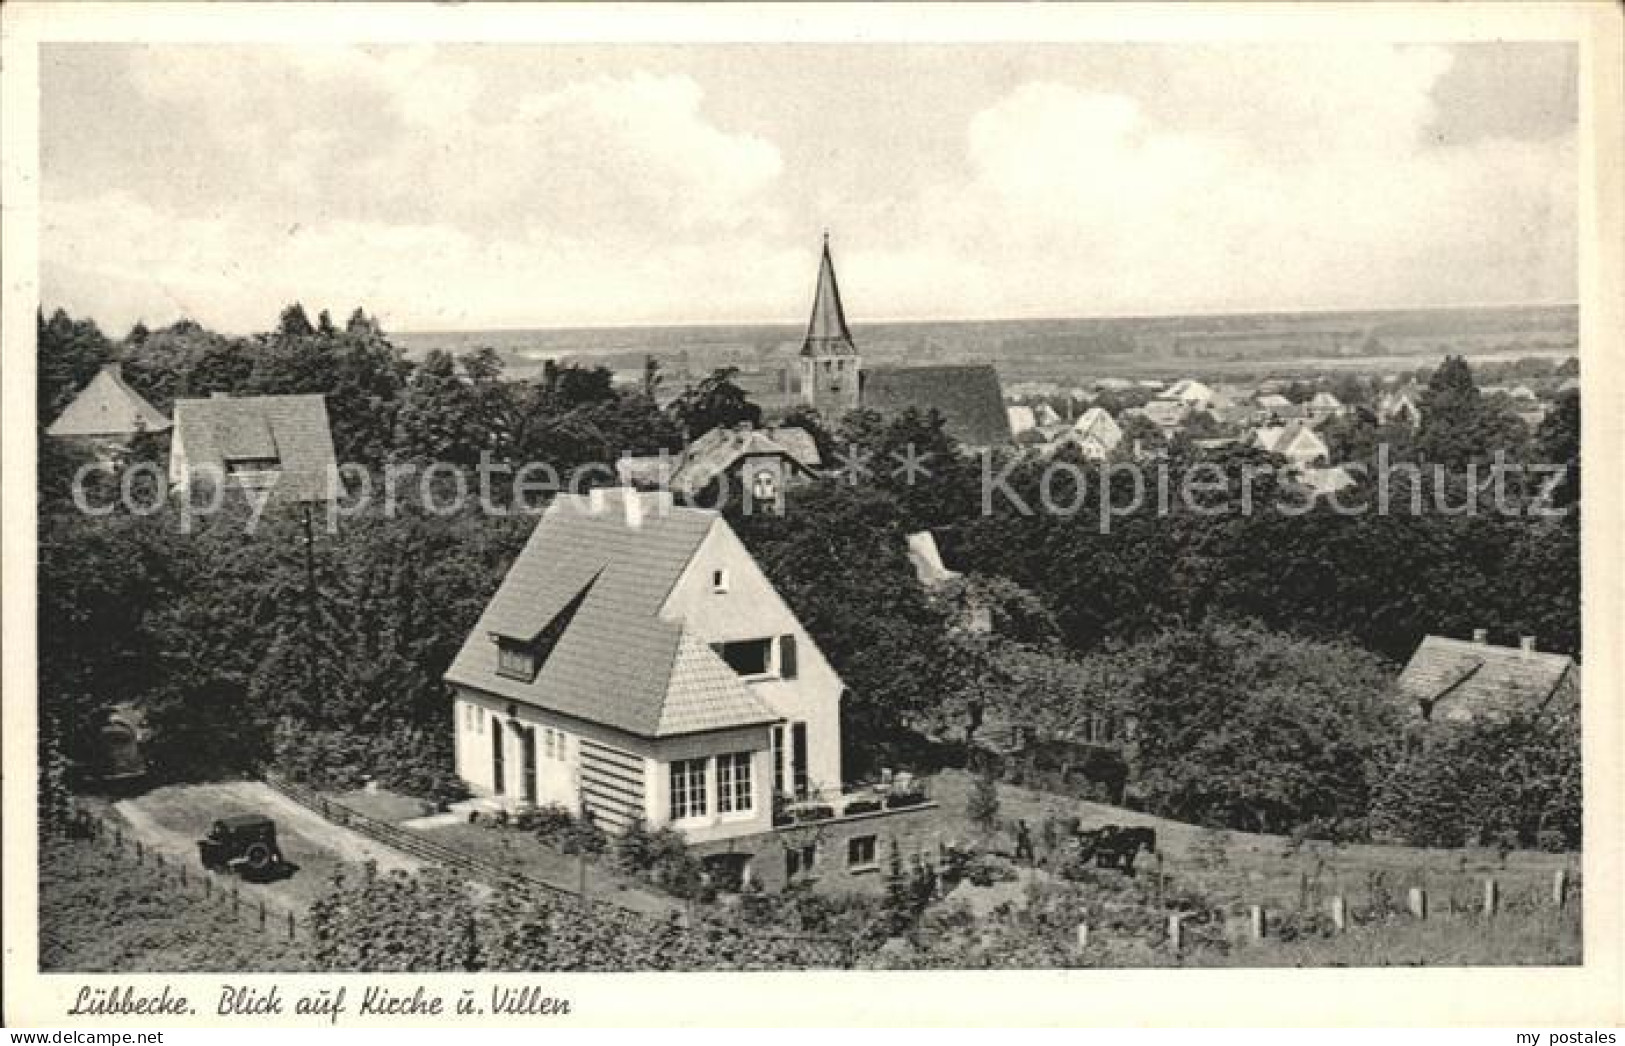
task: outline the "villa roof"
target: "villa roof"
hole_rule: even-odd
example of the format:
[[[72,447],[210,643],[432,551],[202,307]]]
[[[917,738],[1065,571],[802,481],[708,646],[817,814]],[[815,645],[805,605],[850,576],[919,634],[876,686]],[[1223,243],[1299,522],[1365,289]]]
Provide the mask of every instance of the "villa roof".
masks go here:
[[[332,497],[331,482],[337,462],[323,395],[317,394],[242,397],[216,396],[211,398],[177,400],[174,407],[177,445],[184,448],[185,462],[191,468],[213,468],[228,471],[233,463],[276,462],[280,473],[273,491],[297,500],[321,500]]]
[[[60,437],[97,437],[128,436],[143,432],[161,432],[171,428],[171,421],[125,383],[119,363],[112,363],[104,366],[68,405],[46,430],[48,435]]]
[[[1399,678],[1400,690],[1419,702],[1429,718],[1462,719],[1487,714],[1542,711],[1564,685],[1578,686],[1578,667],[1569,655],[1431,635],[1423,639]]]
[[[607,489],[586,497],[560,496],[551,504],[447,672],[446,681],[639,736],[652,737],[769,723],[779,718],[711,648],[681,622],[660,616],[667,597],[713,527],[725,525],[716,512],[673,506],[668,496]],[[551,626],[558,631],[534,678],[528,681],[499,674],[497,637],[530,643]]]

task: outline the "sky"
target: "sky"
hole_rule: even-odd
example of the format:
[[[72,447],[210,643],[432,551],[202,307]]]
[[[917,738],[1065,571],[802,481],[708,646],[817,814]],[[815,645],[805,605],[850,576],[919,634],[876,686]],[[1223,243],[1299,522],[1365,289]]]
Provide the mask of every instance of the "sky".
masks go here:
[[[41,276],[44,305],[92,316],[111,332],[188,317],[232,334],[268,329],[289,300],[344,315],[360,304],[394,330],[805,322],[822,233],[828,229],[850,320],[954,320],[1576,301],[1576,50],[1569,44],[1090,45],[481,45],[344,48],[211,45],[50,44],[41,49]]]

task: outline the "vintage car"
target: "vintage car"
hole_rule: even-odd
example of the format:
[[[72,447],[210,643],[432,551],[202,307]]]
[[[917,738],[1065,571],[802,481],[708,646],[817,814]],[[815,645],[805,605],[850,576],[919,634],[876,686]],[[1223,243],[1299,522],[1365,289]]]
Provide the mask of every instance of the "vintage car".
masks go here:
[[[275,823],[269,818],[255,813],[224,817],[215,821],[206,837],[197,842],[203,867],[212,871],[231,871],[248,878],[270,877],[283,865],[283,858],[277,840]]]

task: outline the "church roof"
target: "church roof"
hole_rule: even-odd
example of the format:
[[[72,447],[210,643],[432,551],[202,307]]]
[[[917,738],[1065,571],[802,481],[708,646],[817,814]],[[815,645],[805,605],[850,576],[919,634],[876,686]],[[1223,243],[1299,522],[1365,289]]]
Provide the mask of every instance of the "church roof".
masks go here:
[[[944,418],[946,431],[967,447],[987,447],[1011,443],[1012,436],[996,370],[992,365],[937,365],[866,370],[862,376],[861,406],[885,414],[898,414],[912,407],[923,413],[935,409]]]
[[[801,355],[806,356],[839,355],[857,355],[857,349],[852,341],[845,317],[826,233],[812,311]]]
[[[111,363],[102,368],[46,430],[49,435],[62,437],[125,436],[145,431],[160,432],[170,429],[172,422],[123,381],[119,363]]]

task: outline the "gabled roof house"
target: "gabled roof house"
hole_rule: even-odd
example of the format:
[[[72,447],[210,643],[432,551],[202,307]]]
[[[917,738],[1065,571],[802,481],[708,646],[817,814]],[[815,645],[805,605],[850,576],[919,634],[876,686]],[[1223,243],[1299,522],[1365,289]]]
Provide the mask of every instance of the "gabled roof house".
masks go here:
[[[111,363],[104,366],[68,405],[46,430],[47,435],[60,438],[98,440],[126,440],[145,432],[157,433],[169,430],[172,422],[124,381],[120,363]]]
[[[795,426],[758,428],[747,423],[731,428],[717,427],[695,440],[679,455],[628,457],[617,462],[617,471],[622,484],[669,490],[686,500],[704,496],[719,482],[734,484],[733,489],[742,492],[746,508],[782,511],[785,490],[794,484],[815,479],[822,462],[815,440],[807,430]]]
[[[324,397],[318,394],[261,396],[236,398],[221,392],[207,399],[183,399],[175,402],[175,426],[170,449],[169,478],[173,488],[187,488],[201,478],[232,481],[251,491],[267,492],[278,498],[299,502],[331,500],[335,495],[337,462]]]
[[[1478,719],[1576,709],[1579,701],[1579,667],[1569,655],[1537,651],[1534,637],[1523,637],[1517,648],[1488,643],[1487,630],[1477,629],[1472,640],[1430,635],[1424,638],[1398,679],[1401,691],[1415,701],[1424,720],[1464,722]]]
[[[1306,466],[1319,462],[1327,462],[1330,457],[1329,447],[1314,429],[1302,422],[1294,421],[1282,426],[1267,426],[1257,429],[1254,435],[1254,443],[1265,450],[1283,456],[1295,465]]]
[[[716,512],[676,506],[669,492],[640,492],[621,487],[559,497],[550,505],[445,675],[453,690],[456,770],[475,794],[511,807],[557,802],[615,833],[637,819],[651,826],[674,825],[695,843],[770,831],[775,796],[811,795],[840,785],[840,679],[725,521]]]

